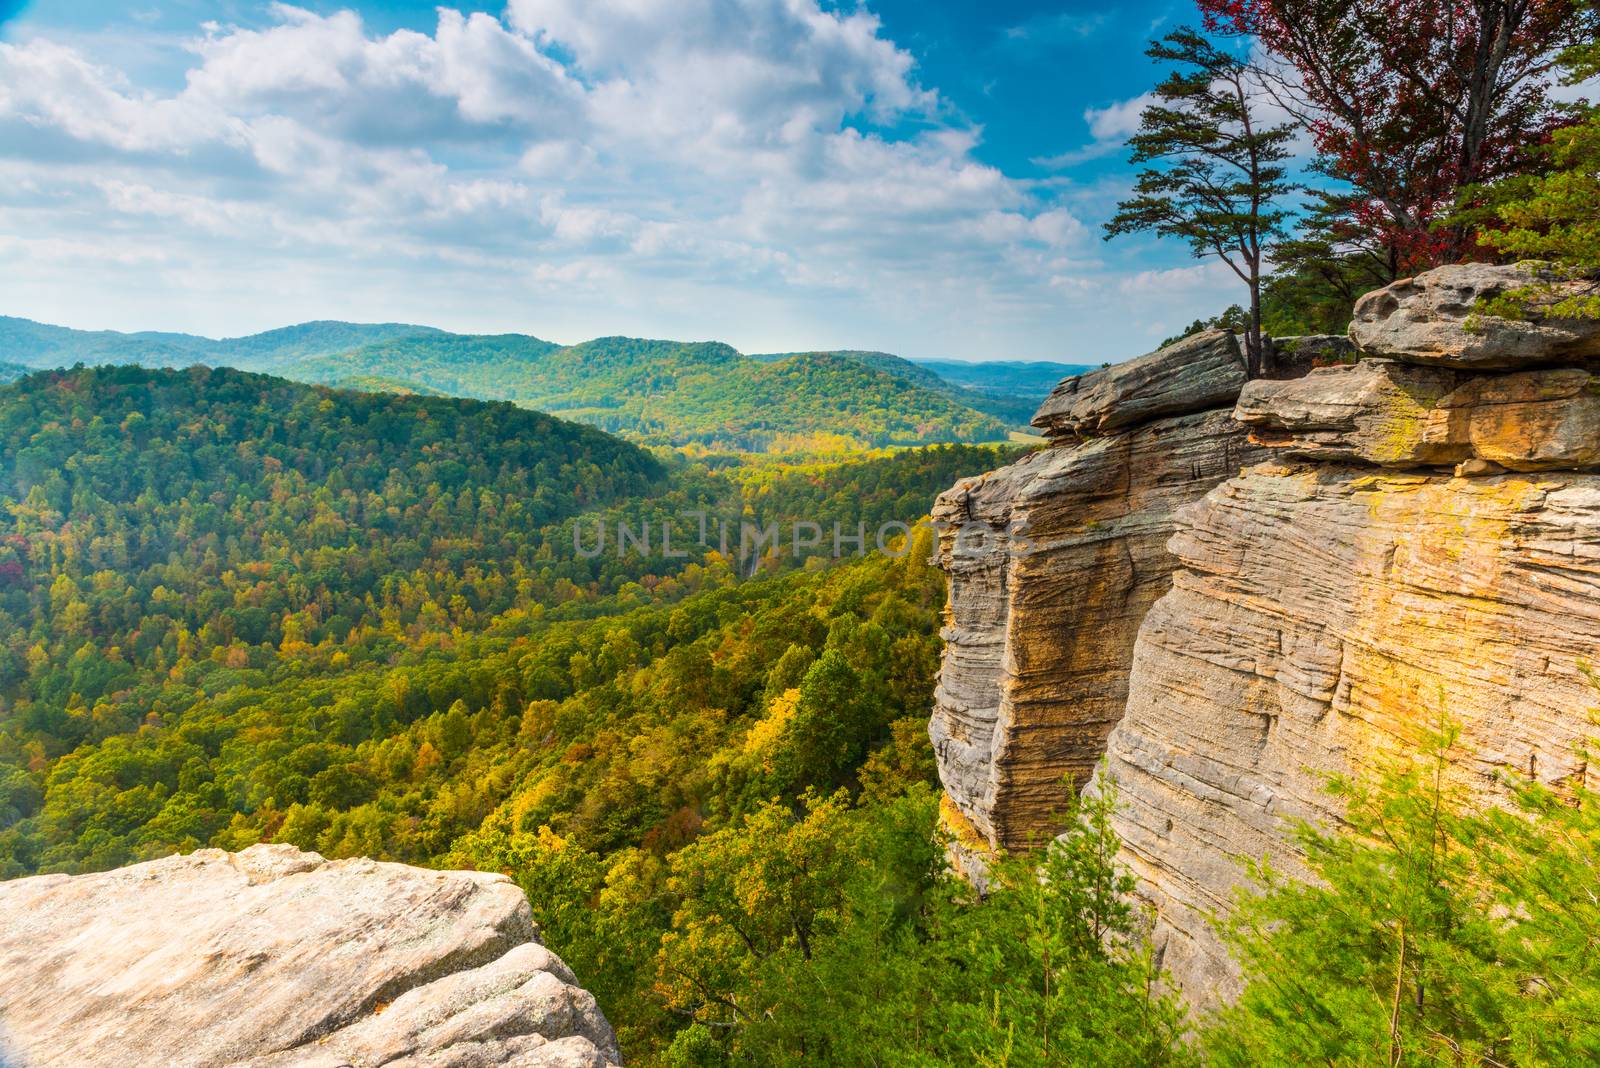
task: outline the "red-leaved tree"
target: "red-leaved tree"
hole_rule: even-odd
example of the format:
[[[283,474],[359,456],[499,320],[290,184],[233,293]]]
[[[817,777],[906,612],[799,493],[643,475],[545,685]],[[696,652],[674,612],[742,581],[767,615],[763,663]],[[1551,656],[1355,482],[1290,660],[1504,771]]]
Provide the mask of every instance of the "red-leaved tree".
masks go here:
[[[1560,118],[1548,95],[1560,50],[1597,33],[1595,11],[1579,9],[1571,0],[1197,0],[1211,31],[1254,37],[1271,56],[1261,65],[1272,95],[1310,131],[1319,152],[1318,169],[1351,186],[1346,223],[1382,242],[1397,272],[1406,273],[1472,256],[1475,244],[1461,226],[1440,225],[1454,211],[1461,188],[1494,180],[1525,165],[1523,150],[1539,141]]]

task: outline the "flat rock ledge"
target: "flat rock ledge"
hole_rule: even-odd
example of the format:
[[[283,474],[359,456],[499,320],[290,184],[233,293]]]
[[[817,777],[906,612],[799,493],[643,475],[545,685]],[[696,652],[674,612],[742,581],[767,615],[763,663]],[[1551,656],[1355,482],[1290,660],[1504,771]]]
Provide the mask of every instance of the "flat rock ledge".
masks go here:
[[[1321,368],[1296,381],[1253,381],[1243,389],[1234,417],[1250,428],[1253,443],[1287,450],[1287,455],[1328,461],[1345,460],[1396,468],[1433,467],[1474,464],[1473,471],[1591,470],[1600,467],[1600,378],[1579,367],[1485,375],[1373,358],[1356,364]]]
[[[1236,337],[1225,330],[1212,330],[1190,336],[1166,347],[1129,361],[1062,380],[1049,395],[1031,422],[1051,439],[1074,439],[1098,436],[1139,426],[1162,418],[1200,412],[1231,405],[1247,380],[1246,364]]]
[[[124,1068],[134,1064],[180,1068],[609,1068],[621,1062],[612,1028],[561,959],[540,944],[526,897],[510,880],[498,874],[431,870],[364,859],[333,861],[282,844],[255,846],[238,853],[207,849],[98,874],[38,876],[0,884],[0,1064],[8,1068]]]

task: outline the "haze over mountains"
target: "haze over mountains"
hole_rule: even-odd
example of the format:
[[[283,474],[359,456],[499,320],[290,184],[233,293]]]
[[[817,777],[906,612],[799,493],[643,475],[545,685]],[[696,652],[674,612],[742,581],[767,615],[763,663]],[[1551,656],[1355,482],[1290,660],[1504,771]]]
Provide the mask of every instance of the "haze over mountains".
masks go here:
[[[522,334],[462,335],[418,325],[309,322],[239,338],[214,339],[179,333],[84,331],[0,316],[0,382],[35,369],[85,363],[155,366],[220,365],[346,388],[505,400],[569,418],[648,443],[760,452],[1002,440],[1025,425],[1045,393],[1061,378],[1084,368],[1064,364],[916,362],[883,352],[849,351],[746,355],[722,343],[606,337],[567,346]]]

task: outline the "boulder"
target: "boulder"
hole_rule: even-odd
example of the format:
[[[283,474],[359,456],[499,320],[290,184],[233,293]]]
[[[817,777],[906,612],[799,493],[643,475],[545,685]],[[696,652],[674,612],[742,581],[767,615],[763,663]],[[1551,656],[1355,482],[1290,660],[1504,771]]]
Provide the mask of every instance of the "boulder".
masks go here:
[[[1355,306],[1349,334],[1362,353],[1418,363],[1472,369],[1505,369],[1600,360],[1600,321],[1543,317],[1534,311],[1525,322],[1473,314],[1478,301],[1541,282],[1551,282],[1558,298],[1594,290],[1595,281],[1561,281],[1535,263],[1506,266],[1466,264],[1440,267],[1364,295]]]
[[[1235,417],[1252,429],[1252,440],[1301,457],[1356,461],[1390,467],[1453,466],[1480,459],[1506,470],[1582,469],[1600,466],[1600,379],[1585,370],[1572,368],[1497,374],[1481,374],[1370,358],[1354,365],[1321,368],[1296,381],[1251,381],[1241,393]]]
[[[1247,379],[1246,363],[1236,336],[1224,330],[1212,330],[1189,337],[1150,354],[1109,367],[1064,379],[1050,394],[1031,422],[1053,439],[1097,436],[1133,427],[1164,417],[1205,411],[1232,404]]]
[[[614,1035],[594,1001],[560,959],[539,943],[525,895],[503,875],[423,869],[365,859],[330,861],[287,845],[258,845],[235,854],[209,849],[88,876],[47,875],[0,883],[0,1029],[8,1046],[0,1060],[17,1068],[123,1068],[128,1065],[332,1068],[351,1065],[444,1068],[603,1068],[621,1063]]]

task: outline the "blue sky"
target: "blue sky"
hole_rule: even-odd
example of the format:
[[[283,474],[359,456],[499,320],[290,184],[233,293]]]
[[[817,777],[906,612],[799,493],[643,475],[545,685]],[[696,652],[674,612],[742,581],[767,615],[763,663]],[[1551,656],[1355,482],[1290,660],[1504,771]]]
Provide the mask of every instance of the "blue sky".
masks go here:
[[[473,4],[157,0],[0,3],[0,271],[7,279],[0,312],[80,326],[238,334],[310,318],[417,321],[465,331],[515,330],[566,341],[610,333],[725,340],[747,351],[861,347],[912,355],[1095,362],[1137,355],[1177,327],[1237,299],[1229,276],[1155,240],[1100,241],[1099,228],[1133,178],[1120,147],[1157,72],[1141,53],[1148,36],[1193,18],[1189,3],[940,3],[933,0],[526,0]]]

